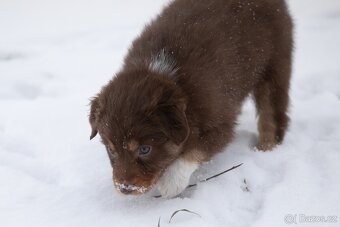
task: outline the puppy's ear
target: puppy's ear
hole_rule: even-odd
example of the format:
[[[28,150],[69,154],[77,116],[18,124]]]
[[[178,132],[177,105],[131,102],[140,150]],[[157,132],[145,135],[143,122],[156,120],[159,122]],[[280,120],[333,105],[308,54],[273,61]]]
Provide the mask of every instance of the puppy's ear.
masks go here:
[[[181,103],[175,106],[171,106],[163,107],[161,111],[163,116],[162,117],[162,121],[165,128],[165,132],[168,136],[175,144],[179,145],[185,141],[188,138],[189,134],[189,128],[185,112],[186,108],[186,104],[185,103]]]
[[[91,140],[97,135],[98,131],[98,121],[99,109],[100,107],[98,97],[96,97],[92,99],[90,104],[91,106],[89,118],[89,120],[92,130],[90,137],[90,141]]]

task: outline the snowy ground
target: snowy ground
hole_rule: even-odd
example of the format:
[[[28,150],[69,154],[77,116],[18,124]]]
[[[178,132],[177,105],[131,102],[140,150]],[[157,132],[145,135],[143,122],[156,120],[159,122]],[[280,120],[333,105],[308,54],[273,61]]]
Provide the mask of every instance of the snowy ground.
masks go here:
[[[114,191],[111,180],[111,169],[103,147],[98,140],[88,141],[90,130],[87,120],[88,99],[98,91],[119,68],[128,45],[142,27],[167,1],[163,0],[112,0],[64,0],[54,1],[32,0],[1,0],[0,6],[0,226],[91,226],[148,227],[157,226],[158,218],[162,217],[160,226],[200,226],[204,227],[251,226],[288,226],[285,222],[294,221],[301,226],[307,224],[299,219],[299,214],[319,216],[334,216],[335,223],[309,223],[310,226],[340,226],[340,44],[340,0],[290,0],[290,7],[296,22],[296,56],[292,85],[291,126],[284,143],[271,153],[254,152],[252,147],[256,138],[255,112],[251,102],[245,104],[235,140],[225,151],[200,169],[193,179],[198,180],[240,163],[245,164],[238,169],[186,192],[183,197],[169,200],[156,199],[145,196],[139,198],[122,196]],[[178,215],[170,225],[167,221],[173,212],[183,208],[199,213],[201,217],[183,213]],[[249,191],[245,190],[244,178],[247,182]]]

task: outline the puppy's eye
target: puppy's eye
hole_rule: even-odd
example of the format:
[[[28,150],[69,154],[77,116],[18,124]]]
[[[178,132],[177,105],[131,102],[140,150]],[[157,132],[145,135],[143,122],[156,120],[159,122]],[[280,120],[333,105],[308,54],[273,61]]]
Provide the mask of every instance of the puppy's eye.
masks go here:
[[[143,145],[138,148],[138,153],[140,156],[144,156],[150,153],[152,149],[151,146],[147,145]]]

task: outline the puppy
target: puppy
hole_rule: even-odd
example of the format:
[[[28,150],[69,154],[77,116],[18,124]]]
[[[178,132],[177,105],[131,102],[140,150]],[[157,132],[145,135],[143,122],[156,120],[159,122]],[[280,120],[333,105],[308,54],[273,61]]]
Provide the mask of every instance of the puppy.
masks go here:
[[[113,168],[113,181],[116,188],[124,194],[143,194],[155,185],[163,197],[173,197],[182,192],[187,186],[191,175],[201,163],[209,160],[217,153],[222,151],[232,139],[235,122],[245,98],[252,92],[257,107],[259,136],[257,148],[264,151],[270,150],[283,141],[288,122],[287,110],[289,99],[288,93],[291,73],[292,42],[292,23],[284,0],[175,0],[170,3],[157,18],[150,23],[133,43],[124,61],[123,67],[111,81],[92,100],[89,120],[92,127],[91,139],[99,133],[106,148]]]

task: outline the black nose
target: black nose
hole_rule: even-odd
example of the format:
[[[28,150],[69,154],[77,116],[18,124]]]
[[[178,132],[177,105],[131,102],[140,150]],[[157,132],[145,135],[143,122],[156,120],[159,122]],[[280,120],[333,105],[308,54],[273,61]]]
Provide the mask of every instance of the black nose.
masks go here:
[[[120,192],[124,194],[130,194],[134,191],[133,190],[131,186],[126,184],[122,184],[119,188]]]
[[[121,184],[116,182],[115,184],[117,189],[122,193],[125,194],[130,194],[134,192],[134,187],[133,185],[125,184]]]

